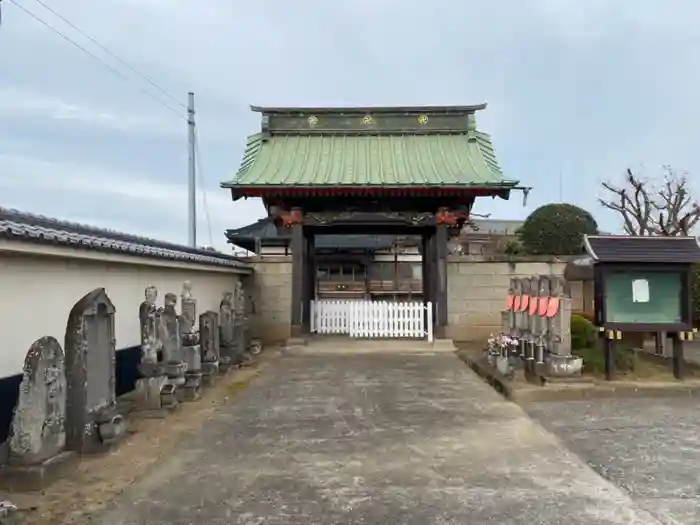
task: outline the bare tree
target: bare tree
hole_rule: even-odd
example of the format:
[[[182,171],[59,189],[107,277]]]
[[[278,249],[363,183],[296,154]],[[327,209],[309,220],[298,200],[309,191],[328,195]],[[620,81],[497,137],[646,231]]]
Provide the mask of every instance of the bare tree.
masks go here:
[[[691,196],[687,174],[678,174],[670,167],[664,166],[665,175],[663,183],[659,185],[641,178],[628,169],[625,178],[625,185],[617,186],[607,182],[602,183],[603,188],[611,194],[608,199],[598,198],[601,205],[616,212],[622,217],[624,230],[627,234],[637,236],[688,236],[700,220],[700,205]]]

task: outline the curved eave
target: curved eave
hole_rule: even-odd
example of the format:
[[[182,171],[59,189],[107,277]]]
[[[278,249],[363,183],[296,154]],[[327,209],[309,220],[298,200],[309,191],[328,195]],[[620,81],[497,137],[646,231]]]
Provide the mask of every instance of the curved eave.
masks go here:
[[[424,185],[419,187],[378,185],[296,186],[282,185],[276,186],[262,185],[258,186],[252,185],[221,184],[225,188],[230,189],[234,201],[243,198],[260,198],[289,196],[306,197],[370,197],[374,196],[399,197],[421,197],[425,198],[444,197],[482,197],[495,196],[508,199],[512,190],[517,187],[519,181],[505,181],[497,184],[468,186]]]
[[[416,195],[503,196],[520,182],[505,179],[496,158],[490,136],[484,132],[474,131],[450,135],[354,136],[284,136],[267,138],[260,133],[249,137],[242,162],[233,180],[221,182],[221,187],[231,189],[234,200],[241,197],[259,197],[271,194],[295,193],[303,192],[324,195]]]
[[[446,106],[381,106],[375,107],[371,106],[363,107],[287,107],[261,106],[251,105],[250,108],[253,112],[266,113],[289,114],[305,114],[309,113],[320,114],[358,114],[371,113],[375,114],[398,113],[445,113],[447,114],[476,112],[486,109],[487,103],[472,105]]]

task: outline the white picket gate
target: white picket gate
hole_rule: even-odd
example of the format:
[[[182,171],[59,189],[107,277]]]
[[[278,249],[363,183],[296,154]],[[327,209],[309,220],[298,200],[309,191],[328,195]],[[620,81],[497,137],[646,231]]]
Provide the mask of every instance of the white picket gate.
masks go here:
[[[433,333],[432,304],[419,301],[393,302],[387,301],[352,300],[311,300],[311,331],[320,334],[344,334],[359,338],[422,338],[427,337],[429,342],[433,342]]]

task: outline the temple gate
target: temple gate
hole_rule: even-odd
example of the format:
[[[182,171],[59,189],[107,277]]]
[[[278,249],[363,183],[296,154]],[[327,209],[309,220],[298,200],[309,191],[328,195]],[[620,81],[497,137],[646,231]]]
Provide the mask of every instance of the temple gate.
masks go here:
[[[423,315],[423,323],[431,322],[436,338],[445,337],[448,323],[447,274],[448,240],[458,233],[468,218],[476,198],[489,196],[508,199],[512,190],[518,189],[518,181],[504,179],[495,157],[490,136],[476,129],[475,112],[486,108],[486,104],[469,106],[414,107],[301,108],[251,107],[262,115],[262,131],[249,137],[242,163],[234,180],[221,185],[231,190],[233,200],[249,197],[260,197],[277,228],[285,230],[291,237],[292,274],[291,333],[293,337],[305,336],[312,330],[312,301],[316,301],[317,252],[315,246],[318,235],[388,235],[413,237],[419,239],[421,259],[422,296],[419,300],[430,315]],[[398,330],[381,336],[401,336]],[[358,334],[358,325],[348,329]],[[380,307],[368,305],[369,312]]]

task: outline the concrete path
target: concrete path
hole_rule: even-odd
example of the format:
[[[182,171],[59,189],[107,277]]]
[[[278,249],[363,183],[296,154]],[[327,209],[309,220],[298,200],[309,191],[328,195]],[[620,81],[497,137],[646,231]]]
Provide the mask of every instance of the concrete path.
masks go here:
[[[659,524],[652,515],[636,506],[627,493],[602,478],[515,405],[503,400],[450,353],[352,352],[363,344],[355,343],[346,353],[306,351],[303,355],[282,357],[185,443],[177,456],[171,457],[140,482],[129,488],[111,508],[91,522],[105,525],[344,524],[558,524]]]
[[[654,514],[663,524],[700,524],[700,433],[699,400],[695,397],[662,399],[616,399],[588,401],[575,401],[533,404],[528,410],[533,417],[562,439],[569,448],[581,456],[598,472],[628,492],[636,502]]]

